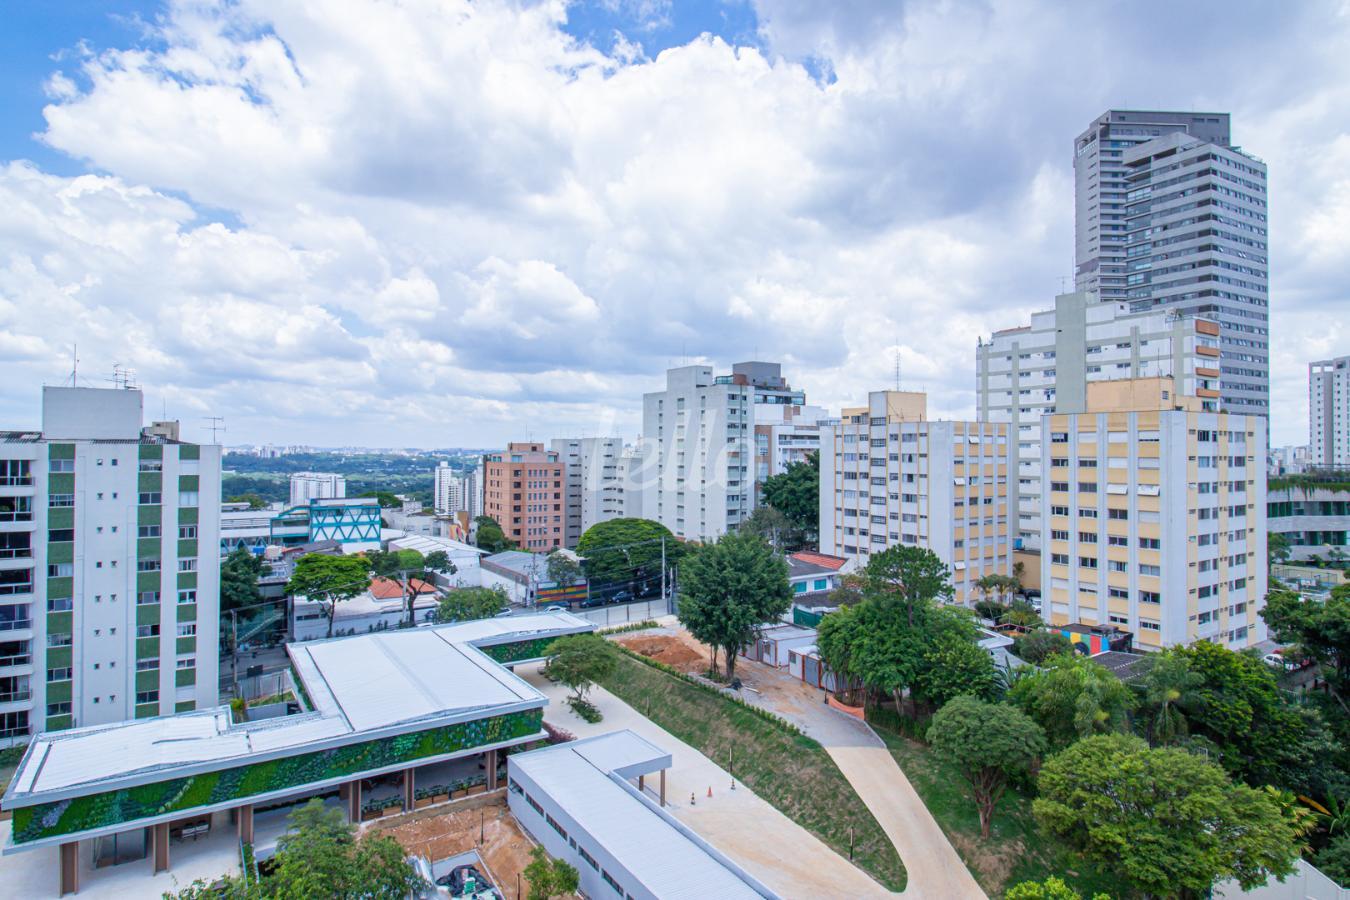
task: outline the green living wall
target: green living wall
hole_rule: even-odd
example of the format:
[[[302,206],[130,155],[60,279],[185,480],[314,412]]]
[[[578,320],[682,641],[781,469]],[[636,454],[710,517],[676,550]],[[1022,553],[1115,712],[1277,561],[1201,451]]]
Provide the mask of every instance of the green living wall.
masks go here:
[[[484,646],[478,648],[496,662],[504,664],[514,663],[521,660],[542,658],[545,654],[545,650],[557,637],[552,637],[524,641]]]
[[[543,710],[527,710],[430,730],[108,792],[14,809],[12,838],[15,844],[127,823],[146,818],[290,788],[536,734],[542,729]]]

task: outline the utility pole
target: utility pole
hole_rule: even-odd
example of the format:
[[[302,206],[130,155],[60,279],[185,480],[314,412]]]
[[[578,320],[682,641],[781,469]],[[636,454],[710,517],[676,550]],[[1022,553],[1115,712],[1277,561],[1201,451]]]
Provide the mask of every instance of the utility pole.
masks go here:
[[[661,537],[661,592],[663,600],[666,600],[669,607],[669,601],[667,595],[666,549],[664,534]]]
[[[237,628],[237,610],[230,610],[232,625],[232,646],[231,669],[233,693],[236,698],[239,694],[239,690],[237,674],[238,645]]]

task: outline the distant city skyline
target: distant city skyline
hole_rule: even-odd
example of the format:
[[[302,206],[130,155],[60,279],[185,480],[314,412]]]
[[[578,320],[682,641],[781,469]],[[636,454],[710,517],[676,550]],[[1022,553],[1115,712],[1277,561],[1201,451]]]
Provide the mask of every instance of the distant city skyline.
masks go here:
[[[833,410],[893,384],[897,355],[905,389],[926,391],[934,418],[973,419],[975,340],[1048,307],[1075,282],[1073,139],[1106,109],[1208,110],[1231,116],[1232,141],[1269,165],[1271,440],[1277,446],[1308,440],[1308,363],[1350,353],[1344,285],[1350,282],[1350,125],[1331,111],[1350,106],[1350,19],[1336,3],[1167,6],[1167,34],[1094,6],[909,3],[903,9],[755,2],[509,4],[408,3],[397,9],[354,0],[340,19],[301,8],[117,0],[96,6],[27,6],[0,41],[6,117],[0,138],[0,417],[13,428],[37,424],[36,387],[68,379],[77,346],[81,384],[105,386],[116,363],[135,371],[149,414],[179,419],[189,440],[211,441],[210,415],[226,419],[220,443],[503,447],[506,441],[638,434],[644,393],[660,389],[669,366],[772,359],[819,405]]]

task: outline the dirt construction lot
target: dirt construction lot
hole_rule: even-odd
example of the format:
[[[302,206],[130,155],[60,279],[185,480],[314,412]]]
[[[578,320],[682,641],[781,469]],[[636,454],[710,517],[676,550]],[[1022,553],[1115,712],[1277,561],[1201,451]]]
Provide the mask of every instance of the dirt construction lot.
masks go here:
[[[703,647],[690,640],[681,639],[678,635],[663,633],[650,633],[634,636],[617,637],[616,642],[635,652],[689,674],[701,674],[709,668],[709,660]]]
[[[525,886],[517,877],[528,863],[532,845],[508,810],[503,791],[454,803],[450,808],[429,809],[370,823],[367,827],[376,833],[392,835],[408,852],[436,861],[476,848],[485,861],[491,878],[508,900],[518,900],[517,885]],[[484,840],[479,844],[480,826]]]

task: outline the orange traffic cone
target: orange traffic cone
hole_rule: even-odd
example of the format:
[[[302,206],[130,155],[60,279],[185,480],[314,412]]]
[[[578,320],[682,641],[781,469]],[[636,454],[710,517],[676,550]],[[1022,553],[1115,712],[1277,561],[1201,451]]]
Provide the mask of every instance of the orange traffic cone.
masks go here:
[[[710,785],[708,788],[707,796],[708,798],[712,798],[712,790]]]

